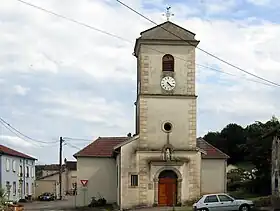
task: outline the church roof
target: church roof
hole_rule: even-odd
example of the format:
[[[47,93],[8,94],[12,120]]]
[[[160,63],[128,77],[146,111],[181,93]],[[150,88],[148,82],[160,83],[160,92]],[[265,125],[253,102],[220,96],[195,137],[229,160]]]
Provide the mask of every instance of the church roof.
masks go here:
[[[114,148],[124,142],[132,138],[130,137],[100,137],[94,141],[90,144],[75,154],[74,155],[75,158],[80,157],[113,157]],[[203,139],[198,137],[197,142],[197,147],[201,149],[206,152],[206,154],[202,154],[202,158],[219,159],[226,159],[230,157],[224,153],[207,142]]]
[[[197,137],[197,147],[204,150],[206,153],[207,154],[202,154],[202,158],[214,158],[212,159],[219,158],[224,158],[226,159],[230,157],[226,154],[203,139],[204,138],[199,137],[198,139]]]
[[[75,154],[74,155],[75,159],[77,157],[112,157],[113,155],[113,148],[117,145],[129,139],[131,137],[98,137],[97,139],[87,146]]]
[[[163,23],[146,30],[140,33],[141,37],[139,39],[149,39],[164,40],[183,40],[196,41],[194,37],[195,37],[195,34],[192,32],[172,22],[168,21],[167,21]]]
[[[150,44],[162,44],[162,42],[164,42],[170,44],[174,44],[176,43],[182,45],[190,45],[197,46],[199,42],[199,41],[195,39],[195,34],[192,32],[172,22],[168,21],[167,21],[163,23],[144,31],[140,33],[141,36],[137,39],[135,44],[134,51],[134,55],[137,56],[138,54],[139,48],[141,44],[149,43]]]

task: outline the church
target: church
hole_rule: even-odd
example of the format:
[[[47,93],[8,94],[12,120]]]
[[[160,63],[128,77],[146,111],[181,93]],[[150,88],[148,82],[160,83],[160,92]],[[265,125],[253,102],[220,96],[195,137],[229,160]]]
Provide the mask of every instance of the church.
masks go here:
[[[197,116],[197,96],[195,90],[195,51],[199,41],[195,39],[195,34],[167,20],[160,25],[154,27],[140,33],[140,37],[135,40],[134,55],[137,59],[137,89],[135,107],[136,112],[135,135],[123,137],[100,137],[74,155],[77,160],[77,175],[78,191],[76,200],[77,206],[87,206],[90,202],[92,197],[104,197],[108,203],[117,203],[121,210],[141,206],[177,206],[184,205],[187,201],[198,198],[202,194],[220,192],[226,192],[226,184],[227,180],[226,169],[228,156],[201,138],[196,138]]]

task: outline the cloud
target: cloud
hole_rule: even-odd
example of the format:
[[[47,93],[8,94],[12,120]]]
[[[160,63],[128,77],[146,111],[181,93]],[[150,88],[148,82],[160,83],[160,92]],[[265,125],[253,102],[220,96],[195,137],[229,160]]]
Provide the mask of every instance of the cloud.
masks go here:
[[[68,17],[124,38],[130,42],[106,35],[86,26],[79,25],[43,12],[18,2],[6,0],[0,4],[0,94],[1,98],[0,109],[0,116],[24,133],[36,139],[51,142],[65,136],[92,139],[99,136],[114,136],[125,135],[129,132],[134,132],[134,103],[136,96],[136,58],[132,56],[134,43],[140,32],[154,26],[154,25],[116,2],[97,0],[71,1],[67,0],[55,1],[29,0],[29,2]],[[274,46],[279,46],[280,26],[279,21],[270,20],[267,16],[261,16],[253,9],[242,7],[241,1],[226,1],[214,0],[197,3],[196,1],[166,1],[134,0],[124,2],[160,24],[164,19],[163,15],[165,3],[169,3],[175,16],[171,19],[176,23],[195,33],[200,42],[199,47],[212,53],[252,73],[276,82],[280,81],[279,68],[280,50]],[[274,115],[280,115],[277,107],[280,102],[276,97],[279,89],[242,79],[254,79],[242,72],[222,63],[197,49],[196,63],[237,75],[234,77],[197,66],[198,122],[198,136],[210,130],[218,130],[230,122],[246,125],[257,120],[265,120]],[[39,144],[37,148],[20,146],[23,150],[39,158],[42,163],[58,161],[58,143],[44,145]],[[77,150],[69,145],[64,145],[64,156],[70,159]],[[85,146],[88,142],[72,141],[71,143],[79,148]],[[13,136],[7,131],[3,131],[4,136]],[[269,8],[265,7],[265,11],[269,13]],[[236,13],[240,15],[236,20]],[[52,160],[48,157],[52,153]]]
[[[248,2],[259,6],[262,6],[270,4],[274,1],[272,0],[247,0]]]
[[[234,0],[226,0],[228,1],[222,0],[201,0],[200,2],[201,6],[205,9],[205,11],[208,15],[222,13],[231,11],[236,6],[238,1]]]
[[[50,98],[42,98],[41,102],[55,105],[54,108],[47,108],[42,110],[43,114],[48,114],[54,116],[64,116],[69,118],[78,119],[92,123],[102,123],[108,126],[128,128],[130,123],[130,118],[127,117],[125,111],[125,106],[119,102],[115,101],[111,102],[108,101],[104,98],[96,98],[82,99],[77,96],[66,97],[62,96],[56,97],[51,96]]]
[[[36,144],[33,144],[23,139],[16,136],[2,135],[1,136],[2,141],[3,141],[8,144],[18,148],[20,142],[21,147],[25,148],[32,147],[36,147]]]
[[[20,85],[15,85],[14,87],[16,94],[24,96],[25,95],[26,95],[29,90],[29,88],[24,87]]]

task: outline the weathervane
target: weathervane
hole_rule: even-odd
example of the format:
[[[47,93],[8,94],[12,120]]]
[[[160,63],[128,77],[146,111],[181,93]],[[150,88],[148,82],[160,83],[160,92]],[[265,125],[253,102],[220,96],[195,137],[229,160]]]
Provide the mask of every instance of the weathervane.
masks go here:
[[[175,16],[173,15],[175,14],[171,13],[170,12],[171,7],[169,5],[167,8],[166,6],[166,10],[165,14],[162,15],[165,16],[166,16],[167,20],[168,22],[170,18],[170,16]]]

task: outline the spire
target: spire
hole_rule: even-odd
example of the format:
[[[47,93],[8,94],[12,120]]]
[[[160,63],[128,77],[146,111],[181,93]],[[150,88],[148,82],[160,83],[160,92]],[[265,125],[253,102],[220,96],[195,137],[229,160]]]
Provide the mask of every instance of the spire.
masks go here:
[[[166,6],[166,10],[165,14],[162,15],[165,16],[167,20],[168,22],[170,18],[170,16],[174,16],[174,14],[170,12],[171,7],[169,5],[167,8]]]

